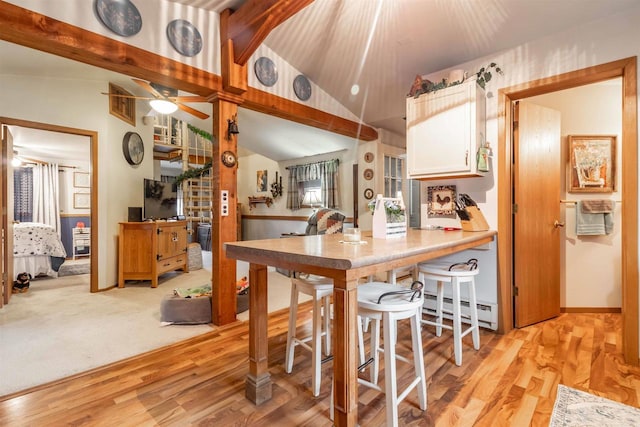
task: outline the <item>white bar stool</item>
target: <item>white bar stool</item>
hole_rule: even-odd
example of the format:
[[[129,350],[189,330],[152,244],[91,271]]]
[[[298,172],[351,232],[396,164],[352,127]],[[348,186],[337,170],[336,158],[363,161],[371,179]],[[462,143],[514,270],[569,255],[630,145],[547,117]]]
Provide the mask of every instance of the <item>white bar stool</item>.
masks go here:
[[[295,346],[300,346],[312,352],[312,389],[314,397],[320,394],[322,358],[321,353],[321,341],[324,336],[324,353],[327,357],[331,351],[330,298],[333,293],[333,283],[331,279],[322,277],[314,277],[310,278],[292,278],[291,296],[286,350],[285,363],[285,369],[287,373],[292,373]],[[299,293],[311,296],[313,303],[313,311],[312,332],[311,336],[300,338],[296,336],[296,328]]]
[[[371,359],[360,366],[360,370],[368,364],[373,364],[371,382],[358,377],[358,383],[385,393],[386,417],[386,426],[398,426],[398,405],[413,389],[417,388],[420,410],[426,410],[427,406],[426,383],[421,332],[421,314],[423,302],[422,283],[414,282],[411,289],[380,282],[371,282],[359,286],[357,290],[358,294],[358,316],[362,319],[370,319],[373,324],[371,334]],[[411,319],[411,328],[413,361],[396,353],[395,345],[396,341],[397,321],[403,319]],[[412,363],[414,367],[415,377],[409,385],[399,394],[398,390],[396,368],[396,360]],[[385,373],[385,390],[377,385],[379,358],[380,352],[384,353]],[[384,335],[383,340],[384,347],[380,347],[380,324],[381,320]],[[330,407],[330,415],[333,420],[333,389]]]
[[[436,335],[441,336],[442,328],[453,330],[455,362],[459,367],[462,363],[462,338],[467,334],[472,333],[473,346],[476,351],[480,348],[479,328],[475,286],[475,277],[479,272],[476,259],[470,259],[470,261],[452,264],[446,263],[423,263],[418,266],[422,281],[433,280],[437,282],[436,313],[434,321],[422,320],[424,324],[436,326]],[[460,285],[467,284],[469,303],[469,314],[463,314],[461,308]],[[444,310],[443,305],[444,284],[450,285],[452,292],[452,310]],[[452,326],[443,323],[444,313],[452,315]],[[470,326],[462,331],[462,318],[468,319]]]

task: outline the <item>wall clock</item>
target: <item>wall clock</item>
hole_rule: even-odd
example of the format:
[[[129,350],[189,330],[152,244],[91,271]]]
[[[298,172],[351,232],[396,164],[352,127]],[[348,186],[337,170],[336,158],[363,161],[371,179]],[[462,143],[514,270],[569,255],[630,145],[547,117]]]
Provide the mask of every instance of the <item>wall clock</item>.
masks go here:
[[[138,133],[134,132],[127,132],[123,139],[123,153],[125,158],[129,164],[134,165],[139,165],[142,161],[144,157],[144,146],[143,141],[141,137]]]
[[[140,13],[134,4],[129,0],[95,0],[94,4],[96,13],[99,19],[104,26],[116,34],[127,37],[137,34],[141,30],[142,24],[142,19]]]
[[[224,151],[221,156],[221,160],[224,165],[228,167],[232,167],[236,165],[236,163],[237,159],[235,154],[231,151]]]
[[[266,86],[273,86],[277,82],[278,76],[277,70],[272,60],[266,57],[261,57],[256,60],[254,67],[256,76],[261,83]]]
[[[371,169],[365,169],[363,173],[364,179],[366,180],[370,180],[373,178],[374,174],[373,170]]]
[[[190,57],[194,56],[200,52],[202,48],[202,38],[197,28],[188,21],[180,19],[177,19],[170,22],[167,26],[167,37],[173,47],[182,55]]]
[[[311,86],[309,80],[302,74],[297,76],[294,80],[293,85],[294,91],[297,97],[301,100],[305,101],[309,99],[311,95]]]

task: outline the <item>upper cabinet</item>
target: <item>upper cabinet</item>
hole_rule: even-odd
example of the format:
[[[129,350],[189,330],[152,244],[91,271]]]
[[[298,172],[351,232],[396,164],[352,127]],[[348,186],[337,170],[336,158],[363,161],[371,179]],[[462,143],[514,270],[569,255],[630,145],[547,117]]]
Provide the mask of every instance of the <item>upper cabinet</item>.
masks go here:
[[[406,98],[407,124],[407,174],[409,179],[434,179],[472,177],[483,176],[483,172],[478,172],[476,155],[480,146],[484,143],[485,127],[485,95],[483,89],[475,83],[475,79],[470,79],[460,84],[422,95],[417,98]]]

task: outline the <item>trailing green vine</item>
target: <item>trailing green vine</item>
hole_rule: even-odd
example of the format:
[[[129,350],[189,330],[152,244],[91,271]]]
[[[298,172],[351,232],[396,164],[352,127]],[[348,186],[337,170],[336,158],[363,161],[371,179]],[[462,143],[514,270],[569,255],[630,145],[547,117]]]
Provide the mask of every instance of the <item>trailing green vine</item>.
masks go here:
[[[187,124],[188,129],[192,132],[210,141],[213,141],[213,136],[207,132],[196,127],[190,124]]]
[[[209,161],[200,168],[191,168],[185,171],[181,174],[175,177],[175,184],[179,184],[183,181],[187,179],[199,178],[205,173],[211,169],[212,165],[211,161]],[[204,138],[210,141],[214,140],[213,139],[212,135],[207,132],[187,123],[187,127],[191,132]]]
[[[211,169],[212,165],[211,161],[209,161],[200,168],[192,168],[185,171],[181,174],[175,177],[175,184],[179,184],[183,181],[187,179],[198,178]]]

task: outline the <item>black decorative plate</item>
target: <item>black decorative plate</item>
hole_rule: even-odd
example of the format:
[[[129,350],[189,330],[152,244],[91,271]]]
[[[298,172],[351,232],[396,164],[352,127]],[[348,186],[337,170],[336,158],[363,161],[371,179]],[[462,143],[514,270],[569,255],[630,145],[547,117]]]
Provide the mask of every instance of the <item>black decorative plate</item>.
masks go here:
[[[103,25],[113,32],[121,36],[128,37],[136,34],[141,30],[142,24],[142,19],[138,10],[130,0],[94,0],[95,11],[99,19]]]
[[[200,52],[202,48],[202,38],[196,27],[186,20],[178,19],[170,22],[167,26],[167,37],[173,47],[181,54],[189,57],[194,56]]]
[[[301,100],[305,101],[309,99],[311,95],[311,86],[309,80],[302,74],[297,76],[294,80],[293,85],[294,91],[297,97]]]
[[[266,57],[261,57],[256,60],[254,68],[255,68],[255,73],[258,79],[263,85],[268,86],[273,86],[277,82],[278,76],[277,70],[272,60]]]

